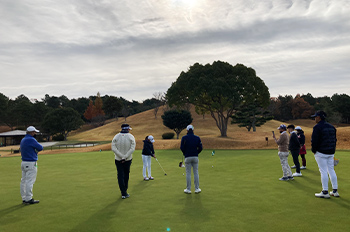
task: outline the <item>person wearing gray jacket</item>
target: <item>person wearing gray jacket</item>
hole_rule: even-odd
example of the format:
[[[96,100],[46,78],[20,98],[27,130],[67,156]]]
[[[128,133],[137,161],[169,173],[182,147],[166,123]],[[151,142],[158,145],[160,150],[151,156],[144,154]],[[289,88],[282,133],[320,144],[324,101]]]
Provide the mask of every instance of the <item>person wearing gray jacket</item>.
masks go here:
[[[127,124],[121,124],[121,132],[115,135],[114,139],[113,137],[111,148],[115,155],[115,164],[117,169],[118,177],[118,182],[122,197],[122,199],[128,198],[131,196],[127,193],[129,177],[130,168],[132,161],[132,155],[135,150],[136,144],[135,139],[133,135],[129,133],[132,128]]]

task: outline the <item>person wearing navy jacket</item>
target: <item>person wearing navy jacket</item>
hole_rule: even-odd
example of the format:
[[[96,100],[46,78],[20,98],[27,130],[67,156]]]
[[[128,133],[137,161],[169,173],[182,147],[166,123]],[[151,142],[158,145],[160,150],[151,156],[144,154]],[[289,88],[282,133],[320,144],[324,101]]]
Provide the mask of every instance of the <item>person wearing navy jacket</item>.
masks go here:
[[[187,185],[186,189],[184,189],[184,193],[190,194],[191,192],[191,169],[193,166],[194,181],[195,189],[195,193],[199,193],[202,191],[199,187],[199,181],[198,164],[199,160],[198,159],[198,155],[202,150],[203,149],[201,140],[199,136],[194,135],[194,131],[193,133],[194,128],[192,125],[188,125],[187,128],[187,135],[183,136],[181,142],[181,146],[180,148],[183,153],[185,157],[186,179]]]
[[[334,169],[334,155],[336,148],[336,144],[337,140],[336,135],[336,130],[334,126],[329,123],[325,121],[327,114],[323,111],[318,111],[311,117],[315,118],[316,125],[313,127],[313,131],[311,141],[311,149],[314,154],[316,162],[317,162],[321,176],[322,190],[320,193],[315,194],[316,197],[325,198],[330,198],[330,194],[332,196],[339,197],[338,188],[337,176]],[[328,189],[328,175],[329,175],[331,182],[333,190],[329,194]]]
[[[21,167],[22,171],[22,175],[20,187],[20,191],[23,204],[34,204],[39,203],[39,200],[33,200],[33,186],[36,180],[37,172],[37,163],[38,157],[37,153],[43,150],[43,146],[37,142],[37,141],[34,137],[39,130],[32,126],[28,126],[25,137],[21,141],[20,148],[22,159]]]
[[[296,171],[297,172],[293,173],[293,177],[297,177],[302,176],[301,172],[300,171],[300,165],[298,155],[299,157],[299,153],[301,146],[298,137],[295,131],[295,126],[291,124],[292,125],[288,125],[287,129],[290,134],[289,147],[290,152],[293,158],[293,161],[295,165]]]
[[[143,177],[145,181],[152,180],[154,180],[154,177],[152,177],[151,172],[151,157],[156,158],[154,154],[155,154],[153,144],[155,141],[153,136],[151,135],[147,136],[146,136],[145,140],[143,140],[144,143],[142,152],[143,170]],[[146,173],[146,169],[147,169],[148,175],[147,177]]]

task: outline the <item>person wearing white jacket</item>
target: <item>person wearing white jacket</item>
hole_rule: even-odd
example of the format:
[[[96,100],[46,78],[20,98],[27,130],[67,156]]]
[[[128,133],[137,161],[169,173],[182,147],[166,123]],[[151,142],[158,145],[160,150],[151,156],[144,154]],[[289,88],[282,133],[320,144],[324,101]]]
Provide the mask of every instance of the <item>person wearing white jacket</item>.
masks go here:
[[[114,139],[113,137],[111,148],[115,155],[115,163],[117,170],[118,178],[118,182],[121,193],[123,199],[130,197],[131,196],[127,193],[129,177],[131,163],[132,161],[132,155],[135,150],[136,144],[135,139],[133,135],[129,133],[132,128],[127,124],[122,124],[121,128],[122,128],[121,132],[115,135]]]

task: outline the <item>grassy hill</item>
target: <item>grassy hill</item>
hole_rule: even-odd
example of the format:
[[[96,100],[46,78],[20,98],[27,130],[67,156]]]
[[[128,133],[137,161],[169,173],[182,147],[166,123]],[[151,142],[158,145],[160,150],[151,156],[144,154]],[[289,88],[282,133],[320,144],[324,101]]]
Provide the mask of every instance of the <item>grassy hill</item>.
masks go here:
[[[282,123],[276,120],[272,120],[260,127],[258,127],[256,132],[248,132],[246,128],[241,128],[234,124],[228,124],[227,138],[220,137],[220,132],[216,125],[215,120],[209,115],[202,116],[197,114],[192,106],[191,111],[193,119],[193,124],[195,129],[195,133],[201,137],[203,145],[206,149],[275,149],[276,145],[272,138],[272,130],[278,133],[277,127]],[[137,150],[142,148],[142,141],[147,135],[152,134],[155,138],[155,149],[178,149],[180,144],[180,139],[162,140],[162,133],[173,131],[163,125],[161,117],[164,108],[160,108],[156,120],[152,109],[129,117],[125,120],[121,119],[113,121],[103,126],[82,132],[69,137],[68,140],[87,141],[111,141],[115,134],[119,132],[121,124],[126,122],[133,128],[131,133],[135,136],[137,143]],[[315,124],[313,120],[304,119],[287,122],[285,124],[292,124],[301,126],[305,132],[307,149],[310,149],[310,144],[312,129]],[[350,141],[348,137],[350,131],[350,127],[338,127],[338,149],[350,149]],[[104,144],[101,149],[110,149],[110,144]],[[180,137],[186,134],[186,129],[180,135]],[[267,136],[269,140],[268,145],[265,139]],[[100,149],[101,147],[90,148],[93,149]]]
[[[155,149],[179,149],[180,145],[181,137],[187,133],[185,129],[180,135],[180,139],[176,139],[166,140],[162,139],[162,134],[166,132],[174,132],[163,125],[161,117],[163,113],[163,107],[158,112],[157,120],[154,116],[153,109],[128,117],[126,121],[122,118],[107,121],[105,125],[97,128],[93,128],[89,125],[85,125],[82,129],[73,132],[68,138],[69,142],[80,141],[86,142],[91,141],[103,141],[108,143],[92,147],[82,148],[76,148],[56,150],[45,149],[41,154],[46,154],[74,152],[83,152],[105,150],[110,150],[111,146],[110,142],[113,138],[120,130],[120,125],[126,122],[130,124],[133,129],[131,133],[135,136],[137,145],[135,149],[142,149],[143,144],[142,140],[148,135],[152,134],[156,141],[154,145]],[[249,133],[246,128],[241,128],[234,124],[228,124],[227,138],[220,137],[220,132],[216,125],[215,121],[208,113],[204,118],[196,113],[193,106],[191,112],[193,119],[193,124],[195,128],[195,134],[200,136],[205,149],[278,149],[273,139],[271,131],[275,131],[277,137],[279,137],[277,128],[282,122],[276,120],[272,120],[260,127],[258,127],[256,132],[250,131]],[[337,150],[346,150],[350,149],[350,126],[337,126]],[[311,144],[311,139],[312,129],[315,124],[314,120],[308,119],[303,119],[284,122],[285,125],[292,124],[302,127],[305,133],[306,139],[306,148],[310,150]],[[9,149],[18,149],[19,146],[9,146],[0,148],[1,157],[12,156],[16,156],[20,154],[10,154]],[[268,137],[268,143],[264,139]]]

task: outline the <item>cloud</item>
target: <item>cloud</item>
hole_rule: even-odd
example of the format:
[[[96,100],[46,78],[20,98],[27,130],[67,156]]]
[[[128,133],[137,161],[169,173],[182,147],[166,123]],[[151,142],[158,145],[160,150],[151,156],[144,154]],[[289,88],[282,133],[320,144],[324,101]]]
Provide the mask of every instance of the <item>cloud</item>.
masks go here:
[[[0,2],[1,21],[0,54],[1,83],[0,92],[12,98],[23,93],[30,98],[42,98],[45,94],[72,97],[95,95],[98,91],[102,94],[121,96],[128,99],[142,100],[151,97],[154,92],[167,90],[180,73],[196,62],[207,64],[219,59],[233,64],[242,63],[255,69],[268,86],[272,96],[310,92],[315,96],[331,95],[335,93],[350,93],[345,87],[349,85],[348,68],[350,61],[350,4],[348,0],[321,0],[317,1],[279,0],[258,1],[250,0],[194,0],[190,1],[178,0],[119,1],[105,0],[46,1],[36,0],[25,2],[18,0]]]

